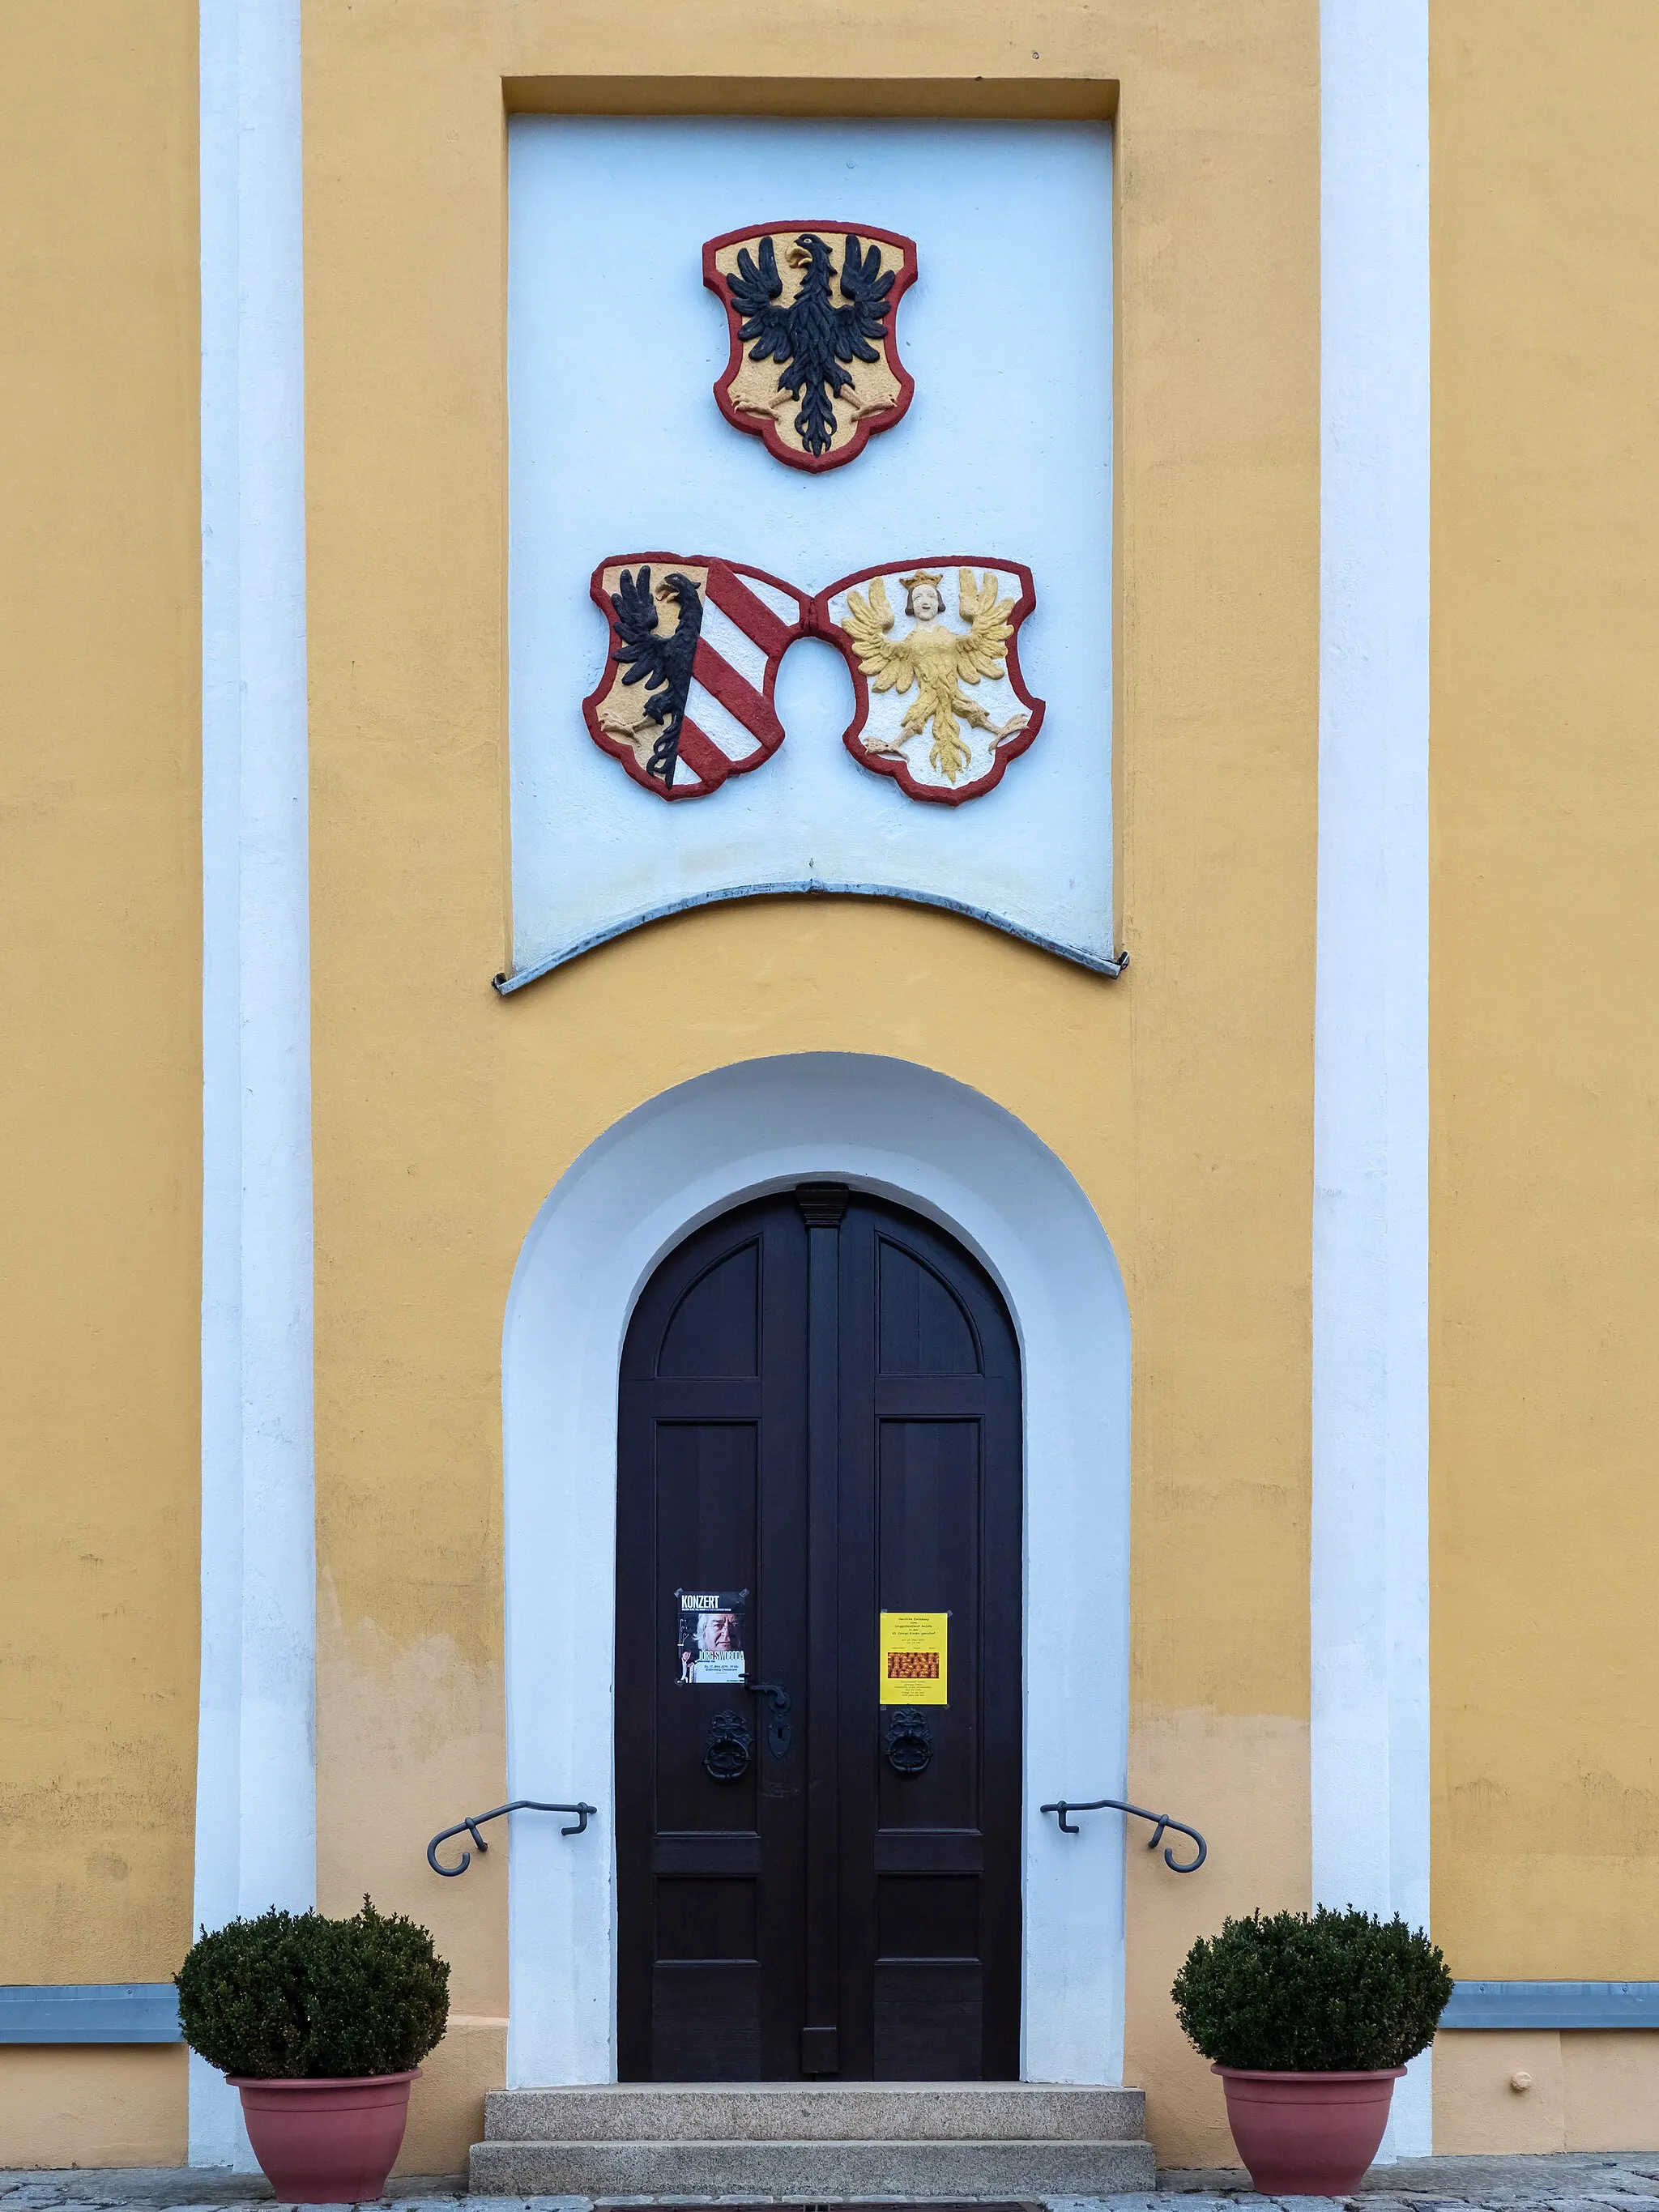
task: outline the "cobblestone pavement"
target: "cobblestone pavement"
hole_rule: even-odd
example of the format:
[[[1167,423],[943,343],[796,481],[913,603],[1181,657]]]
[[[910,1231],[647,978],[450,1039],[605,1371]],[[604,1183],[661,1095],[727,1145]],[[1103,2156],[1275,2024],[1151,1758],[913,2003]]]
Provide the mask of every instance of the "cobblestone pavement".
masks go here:
[[[1659,2212],[1659,2154],[1435,2158],[1372,2169],[1358,2199],[1267,2198],[1253,2195],[1242,2172],[1167,2172],[1160,2175],[1158,2194],[1103,2198],[1059,2197],[1045,2200],[1045,2212],[1176,2212],[1168,2197],[1182,2194],[1182,2212],[1319,2212],[1343,2204],[1360,2212],[1436,2212],[1443,2206],[1481,2212]],[[45,2172],[0,2172],[0,2212],[184,2212],[234,2211],[273,2202],[263,2177],[202,2169],[72,2169]],[[380,2212],[590,2212],[589,2200],[570,2197],[468,2199],[460,2176],[399,2177],[380,2204]],[[735,2196],[712,2199],[679,2197],[601,2200],[601,2206],[669,2204],[751,2205],[771,2201]],[[878,2200],[846,2199],[849,2206]]]

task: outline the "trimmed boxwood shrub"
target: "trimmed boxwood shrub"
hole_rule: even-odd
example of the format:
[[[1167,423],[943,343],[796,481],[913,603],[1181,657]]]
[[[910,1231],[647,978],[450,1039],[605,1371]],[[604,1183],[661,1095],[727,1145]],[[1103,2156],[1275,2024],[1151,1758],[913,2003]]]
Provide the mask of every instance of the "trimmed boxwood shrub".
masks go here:
[[[201,1936],[175,1977],[184,2039],[192,2050],[227,2075],[270,2079],[367,2076],[410,2070],[438,2044],[447,2026],[448,1966],[438,1957],[429,1934],[403,1916],[378,1914],[366,1895],[361,1913],[347,1920],[276,1910]]]
[[[1320,1909],[1314,1914],[1285,1912],[1225,1920],[1219,1935],[1194,1942],[1175,1981],[1172,1994],[1182,2027],[1202,2056],[1227,2067],[1287,2071],[1364,2071],[1401,2066],[1430,2045],[1454,1984],[1442,1954],[1425,1935],[1396,1917],[1386,1924],[1364,1911]]]

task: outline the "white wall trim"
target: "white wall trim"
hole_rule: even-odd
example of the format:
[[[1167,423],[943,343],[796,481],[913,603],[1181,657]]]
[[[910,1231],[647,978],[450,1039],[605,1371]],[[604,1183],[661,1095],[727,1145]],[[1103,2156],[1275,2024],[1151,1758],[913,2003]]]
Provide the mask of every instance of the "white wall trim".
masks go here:
[[[1427,1267],[1428,1139],[1429,300],[1427,0],[1322,0],[1322,604],[1313,1281],[1312,1854],[1315,1899],[1428,1923],[1430,1871]],[[1431,2151],[1431,2080],[1426,2054],[1397,2092],[1389,2143],[1395,2156]]]
[[[202,0],[200,16],[201,410],[204,958],[201,1658],[193,1921],[211,1927],[273,1904],[308,1906],[315,1895],[313,1335],[299,0]],[[191,2058],[189,2142],[191,2164],[252,2166],[235,2097],[216,2072]]]
[[[974,1251],[1003,1289],[1020,1335],[1025,1395],[1026,1576],[1024,2069],[1029,2079],[1117,2083],[1122,2064],[1124,1844],[1120,1823],[1101,1819],[1065,1838],[1036,1809],[1045,1798],[1122,1794],[1127,1758],[1129,1484],[1129,1321],[1116,1262],[1098,1218],[1067,1169],[1024,1125],[980,1093],[914,1063],[830,1053],[751,1061],[722,1068],[650,1100],[592,1144],[552,1190],[526,1237],[508,1298],[503,1345],[508,1795],[590,1799],[602,1808],[586,1837],[563,1838],[555,1821],[514,1815],[510,1863],[508,2083],[517,2087],[615,2079],[615,1912],[611,1773],[617,1370],[628,1317],[653,1267],[694,1226],[747,1197],[811,1176],[840,1176],[933,1216]]]

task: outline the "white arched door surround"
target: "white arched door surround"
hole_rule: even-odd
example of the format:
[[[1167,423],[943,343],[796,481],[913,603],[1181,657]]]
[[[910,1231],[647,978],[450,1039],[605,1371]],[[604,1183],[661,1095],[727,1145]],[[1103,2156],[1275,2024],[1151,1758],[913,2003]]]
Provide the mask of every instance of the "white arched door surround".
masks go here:
[[[604,2082],[615,2078],[615,1906],[612,1834],[614,1574],[618,1358],[634,1303],[659,1260],[699,1224],[744,1200],[807,1179],[840,1178],[931,1215],[975,1253],[1002,1288],[1018,1331],[1024,1366],[1025,1518],[1023,2074],[1030,2080],[1115,2083],[1121,2076],[1123,1996],[1122,1831],[1104,1820],[1063,1838],[1037,1808],[1047,1799],[1122,1793],[1127,1752],[1130,1331],[1121,1276],[1103,1227],[1070,1170],[1024,1124],[981,1093],[921,1065],[873,1055],[812,1054],[738,1062],[678,1086],[633,1110],[586,1148],[548,1195],[526,1238],[507,1300],[503,1351],[507,1705],[509,1795],[590,1800],[601,1809],[585,1836],[566,1839],[549,1816],[514,1816],[509,1880],[510,2086]]]

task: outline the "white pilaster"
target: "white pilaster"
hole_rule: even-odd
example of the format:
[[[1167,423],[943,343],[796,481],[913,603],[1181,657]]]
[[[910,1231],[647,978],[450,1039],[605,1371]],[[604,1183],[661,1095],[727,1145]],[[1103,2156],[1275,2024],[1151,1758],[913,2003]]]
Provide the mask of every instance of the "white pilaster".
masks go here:
[[[1312,1837],[1314,1898],[1428,1923],[1430,1861],[1427,1489],[1429,470],[1430,430],[1427,0],[1322,0],[1322,612],[1313,1285]],[[1388,2154],[1425,2154],[1432,2146],[1427,2057],[1397,2090]]]
[[[314,1632],[309,997],[299,0],[203,0],[200,9],[201,454],[203,633],[204,1134],[202,1360],[201,1664],[194,1921],[210,1927],[276,1904],[302,1909],[315,1898]],[[191,2164],[252,2166],[235,2098],[216,2074],[192,2057],[189,2106]]]

